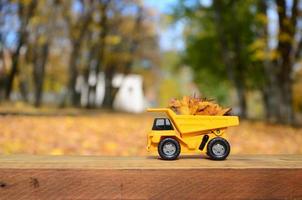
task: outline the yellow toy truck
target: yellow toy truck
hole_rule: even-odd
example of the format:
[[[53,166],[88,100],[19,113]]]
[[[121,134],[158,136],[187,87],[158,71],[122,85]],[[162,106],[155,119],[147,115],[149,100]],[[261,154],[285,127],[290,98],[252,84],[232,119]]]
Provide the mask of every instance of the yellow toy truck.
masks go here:
[[[168,118],[155,118],[151,132],[149,132],[147,140],[147,150],[150,152],[154,152],[158,151],[160,157],[165,160],[173,160],[177,159],[180,153],[206,153],[212,160],[224,160],[230,154],[230,146],[226,138],[226,131],[227,127],[235,126],[239,125],[239,118],[236,116],[215,116],[193,115],[178,115],[172,110],[168,108],[157,108],[153,109],[147,109],[148,112],[162,112],[166,114]]]

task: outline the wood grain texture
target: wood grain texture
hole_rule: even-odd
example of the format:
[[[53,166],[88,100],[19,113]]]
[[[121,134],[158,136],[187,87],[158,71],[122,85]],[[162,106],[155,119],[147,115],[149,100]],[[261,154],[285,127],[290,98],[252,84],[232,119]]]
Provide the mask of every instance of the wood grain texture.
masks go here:
[[[184,157],[176,161],[163,161],[153,157],[108,157],[86,156],[0,156],[0,199],[77,199],[302,199],[302,155],[256,156],[245,155],[247,156],[231,156],[227,161],[213,161],[196,157]]]

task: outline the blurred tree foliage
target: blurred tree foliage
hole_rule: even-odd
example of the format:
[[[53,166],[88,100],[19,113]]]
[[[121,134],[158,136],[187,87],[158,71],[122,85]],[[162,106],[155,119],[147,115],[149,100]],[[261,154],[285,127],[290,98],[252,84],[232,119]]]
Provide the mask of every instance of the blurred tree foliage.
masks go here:
[[[55,92],[62,93],[60,102],[62,106],[68,105],[79,106],[81,98],[84,94],[88,99],[86,107],[96,107],[97,86],[103,73],[105,79],[105,98],[102,105],[111,109],[115,95],[119,88],[114,88],[112,81],[116,73],[128,74],[132,72],[134,65],[139,65],[143,68],[143,63],[148,63],[152,67],[157,61],[157,36],[151,10],[143,5],[142,0],[127,0],[123,1],[115,0],[47,0],[43,1],[33,0],[2,0],[0,4],[0,53],[1,57],[0,76],[1,83],[0,92],[0,99],[11,99],[13,91],[18,90],[24,101],[31,101],[37,108],[41,105],[43,92]]]
[[[290,1],[284,0],[270,0],[266,1],[258,0],[241,0],[237,1],[231,0],[213,0],[207,5],[203,4],[203,1],[191,0],[179,0],[177,5],[174,9],[174,16],[176,20],[183,20],[185,23],[184,34],[186,45],[183,58],[183,62],[191,66],[194,71],[196,81],[201,85],[201,89],[205,88],[215,91],[216,95],[222,91],[216,89],[229,87],[234,88],[237,97],[239,110],[242,117],[247,117],[247,100],[246,96],[249,91],[260,91],[263,97],[263,103],[266,110],[266,116],[269,121],[275,121],[287,123],[295,123],[293,104],[293,81],[294,66],[300,58],[300,53],[302,45],[301,25],[302,19],[300,15],[301,3],[297,0]],[[273,13],[277,16],[278,20],[274,21],[269,19],[268,13]],[[226,90],[223,95],[229,95]],[[273,24],[276,28],[272,30]]]
[[[172,97],[176,98],[177,97],[182,97],[180,96],[185,94],[181,91],[181,85],[182,87],[180,80],[181,79],[180,74],[180,58],[178,52],[174,51],[170,50],[172,51],[167,51],[162,53],[161,56],[161,60],[160,64],[161,70],[160,69],[162,79],[160,84],[159,85],[159,105],[162,107],[166,107],[168,102]]]

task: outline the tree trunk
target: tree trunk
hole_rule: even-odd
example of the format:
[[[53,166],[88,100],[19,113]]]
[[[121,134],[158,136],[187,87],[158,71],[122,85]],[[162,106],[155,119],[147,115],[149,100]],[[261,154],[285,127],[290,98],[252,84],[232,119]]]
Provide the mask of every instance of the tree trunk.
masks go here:
[[[78,61],[80,54],[80,49],[88,27],[91,21],[92,17],[93,8],[91,4],[88,10],[79,22],[81,22],[80,30],[80,34],[77,38],[73,38],[71,35],[72,41],[72,50],[69,62],[69,72],[68,93],[68,101],[74,106],[78,106],[80,102],[80,95],[77,93],[76,88],[76,83],[78,75]]]
[[[5,71],[7,67],[6,65],[4,49],[0,47],[0,59],[2,63],[2,69],[0,71],[0,102],[4,100],[5,92],[6,77]],[[0,45],[2,45],[1,43]]]
[[[240,34],[236,31],[232,34],[233,38],[235,56],[234,57],[235,71],[231,73],[235,74],[235,79],[233,80],[237,93],[240,111],[240,114],[239,114],[241,118],[247,118],[247,112],[246,93],[246,86],[245,79],[246,79],[243,66],[244,65],[244,61],[242,57],[241,48]]]
[[[279,30],[279,35],[287,35],[291,40],[281,40],[279,37],[277,49],[280,54],[280,56],[277,62],[279,65],[279,69],[277,74],[280,92],[281,98],[280,104],[281,122],[288,124],[292,124],[295,123],[295,119],[293,107],[292,80],[292,67],[295,62],[294,57],[295,54],[293,46],[293,42],[296,32],[296,27],[298,12],[298,1],[294,0],[292,5],[290,18],[286,13],[287,8],[285,0],[276,0],[278,8],[277,10],[278,14]]]
[[[18,72],[19,62],[19,57],[21,48],[25,42],[27,37],[27,32],[26,28],[30,19],[34,14],[34,11],[37,5],[37,0],[32,0],[29,6],[27,11],[25,11],[25,7],[20,4],[19,5],[19,11],[18,9],[19,18],[21,22],[21,26],[19,32],[19,38],[16,49],[12,56],[12,64],[11,69],[9,73],[6,85],[5,99],[9,99],[13,86],[14,79]]]
[[[270,94],[269,90],[266,88],[262,88],[261,90],[263,105],[264,108],[263,108],[265,112],[265,118],[268,122],[269,120],[270,118],[271,120],[272,115],[273,115],[270,102],[270,98],[269,94]]]
[[[27,80],[20,80],[19,82],[19,86],[22,99],[24,102],[28,102],[28,97],[29,91],[28,84]]]
[[[215,13],[215,20],[217,32],[219,40],[220,48],[220,53],[223,63],[226,67],[226,71],[229,79],[231,83],[233,83],[235,89],[239,107],[240,111],[239,116],[246,119],[247,115],[246,90],[244,78],[244,73],[242,68],[240,44],[240,38],[236,30],[232,35],[232,39],[235,46],[233,51],[229,45],[226,36],[226,31],[224,27],[224,20],[222,15],[223,11],[220,0],[214,0],[213,5]],[[230,52],[235,52],[235,56],[230,56]]]
[[[77,63],[79,52],[80,45],[78,41],[75,41],[73,44],[72,50],[69,62],[69,74],[68,93],[68,101],[70,101],[71,105],[76,106],[79,104],[79,100],[78,95],[76,89],[76,82],[78,74]]]
[[[11,68],[9,72],[6,85],[5,98],[8,100],[10,97],[11,92],[13,87],[13,83],[16,75],[17,75],[18,71],[19,61],[19,56],[21,47],[23,43],[23,41],[20,41],[18,46],[15,52],[13,53],[12,58],[12,63]]]
[[[4,98],[5,87],[6,81],[6,72],[5,74],[6,68],[5,58],[4,47],[4,38],[2,33],[0,30],[0,63],[1,61],[2,68],[0,68],[0,103]],[[5,4],[4,2],[0,2],[0,15],[1,17],[0,22],[0,26],[1,28],[4,24],[4,21],[3,16],[5,15],[4,10],[3,8]]]
[[[116,88],[113,87],[112,82],[115,72],[115,70],[113,66],[105,70],[105,94],[103,103],[103,107],[110,109],[114,108],[113,107],[114,98],[117,91]]]
[[[279,74],[279,78],[281,98],[280,106],[281,118],[281,122],[288,124],[294,124],[295,122],[295,117],[293,107],[293,101],[292,82],[293,82],[290,76],[292,74],[289,71],[291,67],[291,63],[288,63],[286,61],[282,67],[282,73]]]
[[[98,50],[98,46],[97,44],[93,44],[89,51],[89,55],[88,56],[89,60],[85,69],[84,75],[86,84],[87,84],[87,90],[88,88],[87,95],[88,100],[87,103],[86,108],[94,108],[96,104],[95,100],[96,88],[97,82],[96,65],[97,64],[95,58],[95,57],[97,54]]]
[[[101,8],[101,16],[100,25],[102,28],[99,35],[99,40],[93,47],[91,53],[91,59],[95,61],[95,63],[90,63],[90,72],[92,76],[96,76],[96,81],[94,85],[89,85],[89,82],[88,85],[88,98],[89,96],[93,96],[95,97],[97,93],[97,86],[99,73],[101,69],[102,66],[103,68],[103,63],[106,46],[106,42],[105,40],[107,36],[108,32],[108,21],[107,10],[111,0],[107,0],[102,3]],[[111,81],[105,79],[105,99],[107,94],[106,90],[109,89],[108,94],[111,93],[113,75],[109,75],[109,80],[111,77]],[[96,102],[94,97],[94,101],[90,103],[88,100],[88,108],[96,107]],[[110,103],[105,107],[112,107],[111,103]],[[105,101],[113,102],[112,101],[110,96],[110,99]],[[105,106],[104,102],[102,106]]]
[[[236,91],[238,101],[238,105],[240,110],[239,115],[240,117],[245,119],[246,117],[247,119],[247,108],[246,97],[246,93],[244,85],[242,81],[244,80],[235,80],[234,83]]]
[[[95,64],[96,61],[93,58],[90,63],[87,71],[88,71],[86,75],[86,80],[88,87],[88,102],[86,107],[89,108],[95,108],[96,106],[96,94],[98,79],[98,74],[96,73]]]
[[[277,122],[281,122],[281,115],[280,108],[281,96],[280,89],[277,76],[277,71],[276,66],[271,63],[267,62],[264,62],[264,73],[267,78],[267,81],[263,89],[267,94],[265,94],[267,99],[267,103],[265,103],[266,117],[267,121],[274,123]]]
[[[35,107],[40,107],[41,105],[43,91],[45,72],[45,68],[48,56],[49,46],[48,42],[47,44],[43,44],[40,48],[38,47],[39,52],[37,52],[37,56],[35,61],[34,64],[34,76],[35,98],[34,103]]]

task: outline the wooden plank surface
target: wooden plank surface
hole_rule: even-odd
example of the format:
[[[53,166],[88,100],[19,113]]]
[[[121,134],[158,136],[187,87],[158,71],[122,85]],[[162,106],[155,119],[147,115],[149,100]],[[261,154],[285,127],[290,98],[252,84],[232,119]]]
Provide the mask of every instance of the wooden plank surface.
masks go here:
[[[302,199],[302,155],[281,155],[269,156],[259,155],[231,156],[225,161],[214,161],[194,156],[187,156],[175,161],[163,161],[153,157],[109,157],[87,156],[37,156],[16,155],[12,156],[0,156],[0,199],[127,199]]]

